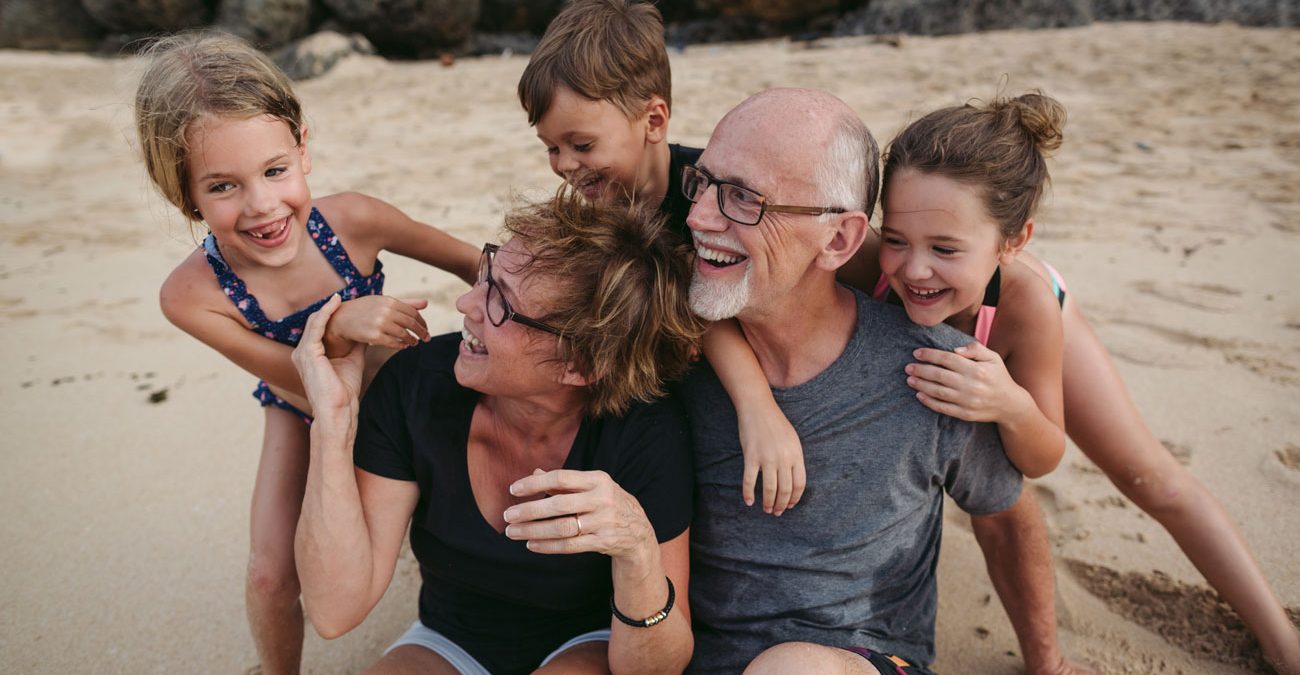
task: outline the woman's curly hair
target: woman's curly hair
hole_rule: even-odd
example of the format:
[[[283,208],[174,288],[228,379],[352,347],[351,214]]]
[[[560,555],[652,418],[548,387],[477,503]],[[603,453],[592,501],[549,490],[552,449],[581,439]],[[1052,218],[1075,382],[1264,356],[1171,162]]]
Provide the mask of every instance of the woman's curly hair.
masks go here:
[[[551,308],[540,320],[561,330],[558,359],[589,380],[589,411],[596,415],[621,414],[633,400],[647,401],[665,394],[664,383],[684,376],[706,326],[691,310],[688,301],[692,253],[684,238],[666,228],[666,217],[642,204],[591,203],[566,185],[550,200],[515,209],[505,217],[505,231],[519,239],[531,256],[522,271],[544,275],[559,285]]]

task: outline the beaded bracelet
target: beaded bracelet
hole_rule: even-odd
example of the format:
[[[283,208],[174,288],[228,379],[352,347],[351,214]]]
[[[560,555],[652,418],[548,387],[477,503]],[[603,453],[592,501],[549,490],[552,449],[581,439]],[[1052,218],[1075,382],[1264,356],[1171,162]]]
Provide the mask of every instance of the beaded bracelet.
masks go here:
[[[665,577],[668,587],[668,595],[667,602],[664,608],[647,618],[639,620],[630,618],[622,613],[616,608],[613,595],[611,595],[609,605],[613,616],[623,623],[632,627],[645,628],[653,626],[667,618],[674,604],[675,598],[675,591],[671,578]]]

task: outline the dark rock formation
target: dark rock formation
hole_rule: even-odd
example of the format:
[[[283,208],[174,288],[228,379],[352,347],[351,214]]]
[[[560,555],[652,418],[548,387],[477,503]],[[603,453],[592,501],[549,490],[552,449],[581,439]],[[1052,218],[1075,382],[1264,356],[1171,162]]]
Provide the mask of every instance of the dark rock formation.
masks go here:
[[[3,0],[0,4],[0,47],[7,48],[69,50],[87,50],[93,48],[103,33],[103,29],[84,9],[79,0]]]
[[[478,20],[480,7],[479,0],[325,0],[326,4],[345,25],[365,35],[382,54],[402,57],[428,57],[464,43]]]
[[[217,27],[243,38],[262,49],[278,47],[307,34],[310,29],[313,5],[312,0],[222,0],[217,22]]]
[[[809,19],[821,14],[837,10],[841,0],[697,0],[696,7],[702,13],[713,13],[725,15],[749,17],[763,21],[782,23]]]
[[[272,57],[278,66],[293,80],[303,80],[319,76],[327,72],[342,60],[354,54],[372,55],[376,53],[375,48],[361,35],[346,35],[332,31],[321,31],[293,43],[274,53]]]
[[[480,0],[481,10],[477,28],[483,32],[508,33],[533,32],[539,35],[543,33],[550,21],[559,11],[565,0]]]
[[[96,21],[109,30],[123,32],[174,31],[206,25],[212,17],[215,0],[81,0],[83,7]]]
[[[1091,0],[872,0],[865,8],[845,14],[836,25],[835,34],[844,35],[904,33],[923,35],[942,35],[987,30],[1018,28],[1040,28],[1085,25],[1092,20]]]

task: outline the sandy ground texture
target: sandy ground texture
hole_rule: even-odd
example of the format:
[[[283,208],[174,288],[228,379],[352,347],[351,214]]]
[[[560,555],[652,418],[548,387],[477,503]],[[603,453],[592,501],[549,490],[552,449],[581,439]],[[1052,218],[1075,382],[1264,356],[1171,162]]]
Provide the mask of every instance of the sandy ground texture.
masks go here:
[[[671,138],[702,145],[721,114],[753,91],[779,85],[822,86],[846,99],[884,142],[920,112],[967,99],[1040,87],[1067,104],[1071,117],[1032,249],[1059,267],[1109,348],[1157,435],[1225,502],[1287,607],[1300,607],[1300,415],[1300,302],[1295,261],[1300,255],[1300,31],[1177,24],[1113,24],[1066,30],[902,39],[898,45],[862,38],[803,45],[786,42],[694,47],[673,55],[675,91]],[[0,664],[11,673],[241,673],[256,663],[242,608],[248,509],[263,417],[249,394],[254,379],[164,321],[155,302],[158,284],[196,243],[183,221],[152,192],[135,154],[130,103],[139,61],[0,51],[0,410]],[[513,94],[524,57],[461,60],[452,67],[357,58],[298,88],[312,122],[315,195],[348,189],[376,195],[475,243],[493,237],[512,193],[544,194],[557,184]],[[1059,470],[1036,484],[1049,518],[1058,569],[1061,637],[1070,652],[1110,673],[1252,673],[1255,653],[1163,530],[1121,496],[1090,462],[1072,447]],[[939,670],[950,673],[1018,673],[1020,655],[964,517],[951,508],[940,569]],[[356,672],[416,617],[417,567],[407,555],[387,596],[361,628],[331,643],[309,635],[303,669],[313,673]],[[458,328],[452,301],[463,287],[449,275],[401,259],[386,259],[390,293],[431,299],[427,317],[438,331]]]

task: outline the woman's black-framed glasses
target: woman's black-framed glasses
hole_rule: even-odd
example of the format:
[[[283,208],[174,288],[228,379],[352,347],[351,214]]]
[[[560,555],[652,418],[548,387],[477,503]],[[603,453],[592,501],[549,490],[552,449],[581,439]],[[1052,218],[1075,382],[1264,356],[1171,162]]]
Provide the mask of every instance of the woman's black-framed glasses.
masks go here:
[[[693,203],[702,198],[710,185],[718,185],[717,196],[719,210],[726,218],[743,225],[757,225],[767,212],[787,213],[809,215],[821,215],[829,213],[845,213],[847,209],[836,207],[818,207],[770,204],[766,196],[742,186],[715,178],[705,170],[696,166],[687,165],[683,167],[682,182],[682,190],[685,197]]]
[[[485,243],[478,265],[477,281],[487,285],[486,300],[486,313],[492,325],[499,327],[510,320],[532,328],[562,337],[561,331],[540,321],[521,314],[514,310],[492,275],[492,261],[500,247],[495,244]]]

